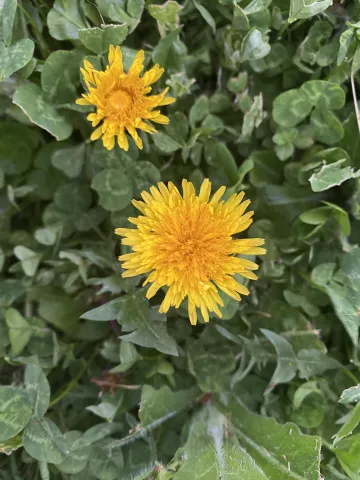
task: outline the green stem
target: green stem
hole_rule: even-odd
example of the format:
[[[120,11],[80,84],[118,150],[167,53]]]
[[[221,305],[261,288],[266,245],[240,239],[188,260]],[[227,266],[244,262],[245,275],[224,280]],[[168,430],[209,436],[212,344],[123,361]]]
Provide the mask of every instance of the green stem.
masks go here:
[[[89,359],[85,364],[78,374],[74,377],[64,390],[58,392],[55,396],[51,401],[49,406],[52,407],[67,396],[76,386],[90,364],[97,354],[96,351]]]

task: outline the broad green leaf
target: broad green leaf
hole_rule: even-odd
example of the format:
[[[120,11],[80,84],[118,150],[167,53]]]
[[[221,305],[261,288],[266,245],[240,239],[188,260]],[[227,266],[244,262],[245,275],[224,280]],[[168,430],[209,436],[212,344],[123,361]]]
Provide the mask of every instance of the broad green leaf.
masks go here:
[[[22,39],[8,47],[0,41],[0,82],[7,79],[14,73],[26,66],[30,61],[33,55],[34,50],[35,46],[33,41],[29,39]]]
[[[19,245],[14,248],[14,253],[21,263],[21,267],[26,275],[32,277],[35,275],[41,260],[42,256],[38,253],[22,245]]]
[[[247,409],[238,399],[230,400],[225,397],[221,401],[221,409],[225,415],[231,415],[231,421],[234,426],[234,432],[238,438],[241,446],[252,459],[253,463],[260,469],[267,479],[273,478],[277,480],[318,480],[320,475],[320,459],[321,439],[315,436],[303,435],[295,424],[290,423],[282,424],[277,423],[273,418],[268,418],[256,414]]]
[[[225,143],[210,141],[206,143],[205,150],[205,157],[208,163],[215,168],[221,172],[223,172],[226,176],[230,185],[235,184],[238,180],[238,171],[236,163],[234,158],[231,152],[227,147]]]
[[[90,406],[86,407],[86,409],[101,418],[109,422],[113,421],[117,412],[119,406],[113,403],[107,402],[102,402],[97,405]]]
[[[288,20],[290,24],[297,20],[302,19],[306,19],[310,17],[314,16],[322,12],[326,9],[333,4],[333,0],[290,0],[290,7],[289,18]]]
[[[103,54],[108,52],[110,45],[116,46],[122,44],[126,37],[128,33],[128,28],[126,24],[120,25],[105,25],[100,28],[96,27],[79,30],[78,35],[81,42],[86,48],[98,54]]]
[[[98,194],[100,198],[99,202],[102,207],[111,212],[121,210],[129,205],[133,196],[133,191],[130,179],[126,171],[120,167],[113,169],[107,169],[100,172],[94,177],[91,186]]]
[[[334,83],[320,80],[312,80],[302,84],[301,89],[292,89],[280,94],[274,101],[273,110],[273,116],[275,121],[280,125],[287,127],[293,127],[305,119],[310,113],[313,107],[318,106],[319,110],[335,110],[340,108],[344,105],[345,99],[345,95],[343,89],[338,85]]]
[[[339,65],[344,62],[347,58],[348,52],[352,43],[355,39],[354,32],[354,30],[349,28],[342,33],[339,40],[340,46],[337,57],[337,64]]]
[[[11,455],[13,452],[22,447],[22,441],[21,434],[19,434],[14,437],[4,442],[0,442],[0,453],[3,453],[7,455]]]
[[[189,121],[190,125],[194,128],[197,123],[202,121],[210,111],[209,108],[209,99],[206,95],[202,95],[197,98],[197,99],[191,108],[189,114]]]
[[[84,164],[85,158],[85,143],[81,143],[75,146],[66,147],[55,151],[51,158],[53,166],[59,170],[63,171],[68,178],[75,178],[79,176],[82,170]]]
[[[166,67],[169,55],[171,55],[172,50],[174,42],[178,39],[178,36],[181,30],[181,27],[176,29],[171,32],[165,37],[161,39],[157,45],[153,50],[152,55],[152,59],[154,63],[159,63],[161,67]]]
[[[320,350],[314,349],[301,349],[297,354],[297,364],[299,371],[299,377],[307,379],[313,376],[321,375],[325,371],[329,370],[342,368],[342,365],[336,360],[328,356]]]
[[[359,454],[360,450],[360,434],[356,434],[344,439],[338,443],[334,451],[339,462],[342,467],[345,471],[348,476],[337,477],[341,480],[345,479],[358,480],[360,473],[360,458]]]
[[[118,2],[118,0],[97,0],[97,4],[100,10],[101,14],[107,16],[113,21],[117,23],[125,23],[129,28],[130,33],[136,28],[140,21],[143,12],[144,6],[144,0],[128,0],[126,3],[126,10],[125,7],[125,2]]]
[[[229,426],[232,431],[232,426],[226,416],[221,413],[214,407],[207,407],[201,413],[197,415],[192,423],[187,441],[184,448],[184,460],[179,470],[174,476],[174,480],[185,480],[189,479],[198,480],[202,479],[211,480],[230,480],[236,478],[241,478],[251,480],[265,480],[268,478],[260,467],[256,463],[242,446],[234,434],[228,435]]]
[[[178,25],[180,11],[184,8],[177,1],[171,0],[167,0],[164,4],[160,5],[152,4],[148,6],[148,11],[150,15],[162,25],[169,26],[171,30],[175,29]]]
[[[261,331],[271,343],[272,343],[276,350],[277,356],[277,366],[270,381],[269,388],[273,388],[276,384],[289,382],[291,380],[295,377],[297,369],[297,362],[295,353],[290,343],[285,339],[279,335],[269,330],[261,329]]]
[[[29,324],[19,312],[13,308],[11,308],[6,311],[5,317],[12,349],[14,355],[19,355],[26,346],[32,336],[36,332],[33,326]]]
[[[312,113],[310,119],[310,123],[314,130],[315,137],[318,141],[327,145],[333,145],[339,142],[343,138],[344,134],[343,128],[341,123],[335,115],[329,110],[321,108],[316,108]]]
[[[34,419],[29,422],[26,427],[23,434],[23,445],[27,453],[32,457],[40,461],[45,461],[48,463],[58,464],[62,463],[70,452],[70,447],[66,438],[52,421],[46,418],[39,420]]]
[[[357,426],[360,422],[360,403],[356,403],[358,404],[353,408],[351,412],[347,417],[345,422],[338,431],[334,437],[333,445],[335,446],[344,438],[352,434],[353,431]]]
[[[230,374],[235,368],[236,363],[233,352],[224,346],[210,349],[206,349],[198,342],[194,342],[189,344],[187,349],[188,365],[190,373],[196,378],[199,388],[204,392],[221,392],[227,387],[230,381]]]
[[[354,345],[358,345],[358,338],[360,322],[359,311],[360,306],[358,297],[357,301],[353,293],[348,286],[344,286],[332,281],[324,287],[331,300],[338,318],[340,319],[348,333]]]
[[[342,403],[346,404],[354,402],[359,402],[360,400],[360,385],[357,385],[344,390],[341,395],[339,402]]]
[[[281,163],[274,152],[270,150],[263,150],[261,151],[254,151],[251,155],[250,159],[253,163],[253,167],[250,171],[250,182],[254,185],[259,188],[268,184],[281,184],[283,179],[281,170],[282,166]]]
[[[119,474],[124,465],[124,461],[122,449],[115,445],[113,440],[107,439],[108,440],[103,440],[95,444],[91,452],[89,468],[91,474],[100,480],[116,480],[119,478]]]
[[[346,159],[342,159],[337,162],[323,165],[320,170],[312,175],[309,180],[313,191],[318,192],[326,190],[335,186],[340,185],[344,182],[350,179],[360,177],[360,170],[356,171],[350,166],[345,166]]]
[[[76,431],[65,432],[64,436],[67,443],[70,447],[70,451],[63,462],[59,464],[55,467],[63,473],[75,475],[83,471],[88,463],[90,458],[91,450],[90,446],[84,446],[82,440],[83,440],[83,436],[80,432]]]
[[[27,397],[24,391],[18,388],[5,386],[0,386],[0,442],[4,442],[18,434],[28,423],[32,414],[31,408],[28,402]]]
[[[76,87],[80,84],[80,65],[84,54],[78,50],[69,51],[59,50],[50,54],[43,66],[41,76],[41,84],[43,92],[46,94],[46,99],[50,102],[57,104],[61,104],[74,101],[77,95],[77,91]]]
[[[275,121],[280,125],[287,127],[294,127],[309,115],[313,106],[309,98],[304,91],[296,89],[291,89],[281,94],[275,99],[273,107],[273,116]]]
[[[149,429],[153,429],[170,419],[182,410],[190,406],[194,400],[195,401],[199,394],[199,390],[195,387],[187,390],[171,391],[168,386],[164,386],[157,390],[148,385],[145,385],[142,390],[140,405],[139,416],[142,427],[146,427]]]
[[[86,312],[82,314],[81,318],[94,321],[105,321],[103,322],[114,320],[116,319],[120,308],[122,308],[124,304],[124,300],[121,298],[117,298],[106,303],[100,306]]]
[[[24,380],[25,386],[25,390],[30,400],[33,411],[34,418],[40,419],[44,416],[49,406],[50,400],[50,387],[49,383],[45,374],[39,366],[35,364],[31,364],[26,367]]]
[[[269,54],[271,49],[270,44],[263,40],[261,31],[253,27],[247,34],[244,38],[242,42],[241,49],[241,57],[242,61],[253,60],[259,59],[264,57]]]
[[[309,381],[304,383],[296,390],[296,391],[294,395],[293,402],[294,408],[297,409],[301,406],[306,397],[314,393],[320,393],[321,395],[321,391],[318,387],[316,381]]]
[[[56,192],[54,198],[54,202],[59,208],[65,212],[77,214],[87,211],[91,204],[92,199],[91,196],[91,191],[87,185],[81,183],[75,182],[67,183],[61,186]]]
[[[72,132],[72,126],[65,117],[58,112],[54,106],[46,101],[44,97],[44,94],[38,86],[32,83],[28,83],[19,87],[16,91],[13,98],[13,103],[19,106],[32,123],[34,123],[48,132],[58,140],[64,140],[70,136]]]
[[[6,45],[10,45],[11,43],[13,28],[17,6],[17,0],[3,0],[2,8],[0,11],[0,17],[2,29],[2,33],[4,41]]]
[[[162,132],[157,132],[159,133],[155,133],[152,137],[156,146],[163,152],[167,154],[169,154],[173,153],[181,148],[182,146],[181,144],[168,135]]]
[[[49,30],[51,36],[57,40],[74,40],[78,39],[78,31],[87,27],[86,22],[80,9],[78,1],[56,0],[53,5],[47,16],[47,22]]]
[[[139,311],[134,302],[137,296],[128,294],[122,309],[121,307],[118,314],[118,320],[125,331],[132,330],[135,326],[135,331],[126,335],[122,335],[121,340],[127,341],[149,348],[154,348],[163,353],[177,356],[178,352],[175,340],[168,335],[166,324],[166,316],[158,312],[159,307],[147,308],[147,312]],[[124,314],[130,311],[135,312],[135,316],[129,316]]]

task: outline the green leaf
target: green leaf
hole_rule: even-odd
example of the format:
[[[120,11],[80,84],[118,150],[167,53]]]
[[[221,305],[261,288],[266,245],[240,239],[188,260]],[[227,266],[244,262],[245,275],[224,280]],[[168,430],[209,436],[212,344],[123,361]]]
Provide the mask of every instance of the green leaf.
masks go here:
[[[360,400],[360,385],[357,385],[344,390],[341,395],[339,402],[342,403],[346,404],[354,402],[359,402]]]
[[[0,82],[7,79],[14,73],[26,66],[32,58],[35,46],[33,41],[29,39],[22,39],[12,45],[8,47],[0,41]]]
[[[28,323],[18,311],[12,308],[11,308],[6,311],[5,317],[6,321],[9,331],[9,336],[12,348],[13,354],[18,356],[26,346],[34,333],[34,327]]]
[[[333,4],[333,0],[290,0],[290,7],[289,18],[288,20],[290,24],[300,19],[306,19],[310,17],[314,16],[322,12],[326,9]]]
[[[13,98],[13,103],[19,106],[32,123],[34,123],[48,132],[58,140],[64,140],[70,136],[72,132],[72,125],[66,120],[64,116],[59,113],[52,104],[48,103],[45,99],[42,90],[36,84],[28,83],[19,87],[16,91]]]
[[[271,49],[270,44],[263,40],[261,31],[255,28],[252,28],[243,39],[241,47],[241,57],[242,61],[253,60],[259,59],[264,57],[269,54]]]
[[[87,185],[81,183],[75,182],[67,183],[61,186],[56,192],[54,198],[55,205],[65,212],[76,214],[82,213],[88,210],[91,204],[92,200],[91,191]]]
[[[104,25],[100,28],[96,27],[79,30],[78,35],[81,42],[86,48],[100,55],[108,52],[110,45],[116,46],[122,44],[126,38],[128,33],[128,28],[126,24],[118,25],[113,25]]]
[[[168,25],[173,31],[178,25],[179,14],[184,7],[173,0],[167,0],[164,4],[160,5],[152,4],[148,6],[148,12],[154,19],[158,21],[160,25]]]
[[[76,87],[80,84],[80,65],[84,54],[78,50],[69,51],[59,50],[50,54],[43,65],[41,76],[41,83],[42,89],[46,94],[46,99],[50,102],[57,104],[61,104],[74,101],[77,95],[77,91]]]
[[[93,451],[90,457],[89,469],[91,474],[100,480],[117,480],[124,465],[124,459],[122,449],[115,445],[113,440],[109,439],[98,442],[93,448]]]
[[[192,0],[195,6],[200,13],[203,18],[206,22],[211,28],[214,34],[216,33],[216,24],[214,19],[207,9],[201,4],[196,0]]]
[[[86,409],[101,418],[111,423],[114,419],[118,410],[119,406],[115,404],[108,402],[101,402],[100,404],[86,407]]]
[[[40,420],[34,419],[29,422],[26,427],[23,434],[23,445],[27,453],[32,457],[40,461],[46,461],[47,463],[58,464],[62,463],[70,452],[70,448],[65,436],[61,432],[57,426],[50,420],[46,418]]]
[[[159,63],[161,67],[166,67],[167,62],[168,58],[172,51],[174,42],[178,39],[178,36],[182,28],[180,27],[171,32],[165,37],[161,39],[157,45],[153,50],[152,57],[154,63]]]
[[[210,112],[209,107],[209,99],[206,95],[202,95],[197,98],[197,99],[194,104],[191,108],[189,114],[189,121],[190,125],[194,128],[197,123],[202,121],[209,113]]]
[[[43,371],[37,364],[31,364],[26,367],[24,380],[25,386],[25,390],[30,400],[33,412],[34,418],[40,419],[44,416],[49,406],[50,402],[50,386],[46,376]]]
[[[242,130],[242,135],[249,136],[253,133],[254,129],[259,127],[262,122],[264,118],[263,107],[263,99],[261,94],[254,97],[254,100],[249,110],[245,113],[243,121]]]
[[[342,467],[345,471],[348,476],[340,477],[340,480],[348,480],[349,478],[352,480],[356,480],[359,478],[360,468],[359,454],[360,446],[360,434],[355,434],[350,437],[344,439],[338,443],[334,451],[339,462]]]
[[[120,167],[113,169],[107,169],[100,172],[94,177],[91,186],[98,194],[100,198],[99,204],[108,211],[115,211],[122,210],[130,204],[133,196],[133,191],[130,179],[126,171]]]
[[[97,0],[97,3],[100,10],[101,14],[107,16],[112,20],[117,23],[124,23],[128,25],[130,33],[135,29],[140,22],[144,7],[144,0],[128,0],[125,11],[125,2],[118,3],[118,0]]]
[[[79,176],[82,170],[85,160],[85,143],[81,143],[75,146],[67,147],[55,151],[51,158],[53,166],[59,170],[63,171],[67,177],[71,178],[75,178]]]
[[[27,276],[33,277],[36,273],[40,263],[42,256],[38,253],[22,245],[19,245],[14,248],[14,255],[20,260],[22,269]]]
[[[23,390],[14,387],[0,386],[0,442],[4,442],[13,437],[22,431],[29,421],[32,414],[32,411],[27,399],[26,395]]]
[[[307,379],[313,376],[321,375],[325,371],[329,370],[342,368],[342,365],[336,360],[327,356],[325,353],[320,350],[314,349],[301,349],[297,354],[297,364],[299,371],[299,377]]]
[[[225,174],[228,180],[230,185],[237,183],[238,179],[238,171],[236,163],[234,158],[231,152],[227,147],[225,143],[219,142],[207,141],[205,149],[205,158],[209,164]]]
[[[78,2],[65,0],[55,0],[53,5],[47,16],[47,22],[49,30],[51,36],[57,40],[75,40],[79,38],[78,33],[79,29],[83,29],[87,27],[86,22],[80,10]]]
[[[211,349],[206,349],[198,342],[191,342],[187,349],[188,364],[190,373],[196,378],[199,388],[204,392],[220,392],[224,390],[230,381],[229,378],[229,373],[233,371],[236,363],[232,351],[224,346]]]
[[[335,115],[329,110],[317,108],[312,112],[310,119],[310,123],[314,130],[315,137],[318,141],[328,145],[333,145],[337,143],[342,139],[344,135],[344,131],[341,123]]]
[[[2,10],[0,12],[0,17],[2,29],[2,33],[4,41],[6,45],[10,45],[11,43],[13,28],[17,6],[17,0],[3,0]]]
[[[67,443],[70,447],[70,452],[62,463],[56,465],[56,468],[63,473],[68,474],[75,475],[83,471],[86,467],[90,458],[91,452],[90,446],[83,446],[83,435],[79,432],[75,431],[65,432],[64,436]]]
[[[142,390],[140,405],[139,416],[140,421],[143,428],[153,429],[170,419],[189,406],[195,401],[199,394],[199,390],[195,387],[187,390],[171,391],[168,386],[164,386],[157,390],[148,385],[145,385]]]
[[[344,166],[344,163],[346,163],[346,159],[342,159],[336,162],[328,164],[324,163],[320,170],[312,175],[309,180],[311,185],[312,190],[316,192],[324,191],[335,186],[340,185],[344,182],[350,179],[360,177],[360,169],[356,173],[353,168],[349,166]]]
[[[174,480],[186,480],[190,479],[197,480],[204,478],[208,480],[230,480],[236,478],[243,478],[249,480],[265,480],[268,478],[247,452],[242,448],[236,436],[227,434],[228,424],[226,417],[213,407],[208,407],[204,411],[197,415],[192,423],[187,441],[184,448],[184,460],[179,470],[174,476]]]
[[[320,80],[313,80],[303,83],[300,89],[293,89],[285,92],[276,97],[273,107],[273,116],[275,121],[280,125],[287,127],[293,127],[305,119],[310,113],[313,107],[319,106],[320,111],[327,110],[335,110],[343,107],[345,100],[344,90],[338,85],[334,83]],[[338,133],[338,127],[333,127]],[[332,120],[332,124],[337,122]]]
[[[169,154],[173,153],[181,148],[182,146],[181,144],[172,138],[168,135],[162,132],[157,132],[159,133],[155,133],[152,137],[156,146],[163,152],[167,154]]]
[[[279,335],[271,331],[265,329],[261,329],[261,331],[271,343],[272,343],[276,350],[277,356],[277,366],[270,381],[269,388],[273,388],[276,384],[289,382],[291,380],[295,377],[297,369],[297,361],[295,353],[290,343],[285,339]]]
[[[118,298],[106,303],[105,304],[88,311],[82,314],[81,318],[94,321],[110,321],[116,319],[118,314],[119,309],[123,306],[124,301],[122,298]]]
[[[149,348],[154,348],[163,353],[177,356],[178,352],[175,340],[169,336],[166,326],[166,315],[158,313],[158,306],[149,310],[148,307],[145,316],[143,311],[139,312],[138,307],[132,302],[136,301],[136,295],[127,295],[125,302],[120,310],[118,314],[118,321],[126,331],[135,327],[137,329],[131,333],[126,335],[122,335],[121,340],[127,341]],[[135,311],[135,316],[125,317],[125,312]],[[127,324],[129,321],[130,325]]]
[[[348,416],[345,422],[338,431],[334,437],[333,446],[337,445],[342,439],[350,435],[360,422],[360,403],[358,403],[352,410],[350,414]]]

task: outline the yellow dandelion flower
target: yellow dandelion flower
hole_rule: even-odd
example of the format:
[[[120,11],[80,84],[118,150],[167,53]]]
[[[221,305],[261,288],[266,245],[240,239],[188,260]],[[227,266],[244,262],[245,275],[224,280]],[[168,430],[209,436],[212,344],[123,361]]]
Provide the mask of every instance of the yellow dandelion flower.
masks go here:
[[[105,147],[109,150],[114,149],[116,136],[119,147],[127,151],[129,147],[126,132],[130,134],[139,149],[143,149],[143,143],[137,132],[138,129],[150,133],[155,133],[156,129],[146,121],[162,124],[168,124],[170,119],[159,112],[158,107],[173,103],[175,99],[166,96],[168,88],[158,95],[147,96],[153,90],[150,86],[160,78],[165,70],[157,64],[140,77],[141,72],[144,68],[144,51],[139,51],[136,56],[132,65],[126,74],[124,71],[121,51],[119,47],[110,46],[108,58],[109,64],[104,71],[97,71],[89,61],[85,60],[84,66],[81,70],[88,92],[75,102],[80,105],[92,105],[96,107],[96,112],[90,113],[87,117],[94,127],[98,126],[91,136],[91,140],[96,140],[101,137]]]
[[[177,309],[184,299],[188,298],[188,311],[191,324],[197,324],[197,308],[199,308],[205,322],[209,322],[209,310],[222,317],[219,307],[224,305],[217,288],[236,300],[240,301],[240,294],[248,296],[249,290],[234,278],[236,273],[246,278],[256,280],[257,276],[252,271],[258,269],[258,265],[249,260],[239,257],[238,254],[255,255],[265,254],[267,250],[258,247],[264,244],[264,240],[260,238],[232,238],[247,229],[252,222],[253,211],[245,212],[251,200],[243,201],[244,193],[234,194],[226,201],[221,200],[226,190],[223,186],[210,199],[211,183],[207,178],[202,184],[198,196],[192,183],[186,180],[182,182],[182,195],[173,183],[158,183],[158,188],[152,186],[149,193],[145,191],[141,194],[143,201],[134,200],[133,204],[143,214],[135,218],[129,218],[130,222],[136,225],[137,229],[117,228],[115,234],[125,237],[121,243],[132,247],[133,252],[120,256],[125,271],[122,277],[129,277],[141,274],[150,273],[144,284],[152,283],[146,295],[150,300],[161,287],[168,287],[165,297],[160,307],[160,312],[166,313],[172,305]]]

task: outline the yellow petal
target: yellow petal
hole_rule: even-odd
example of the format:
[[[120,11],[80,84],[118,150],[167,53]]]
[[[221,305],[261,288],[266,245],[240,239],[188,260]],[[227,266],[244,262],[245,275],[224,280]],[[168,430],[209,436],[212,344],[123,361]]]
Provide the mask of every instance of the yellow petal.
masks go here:
[[[99,127],[95,130],[92,132],[90,139],[93,141],[94,141],[100,138],[102,134],[102,126]]]

